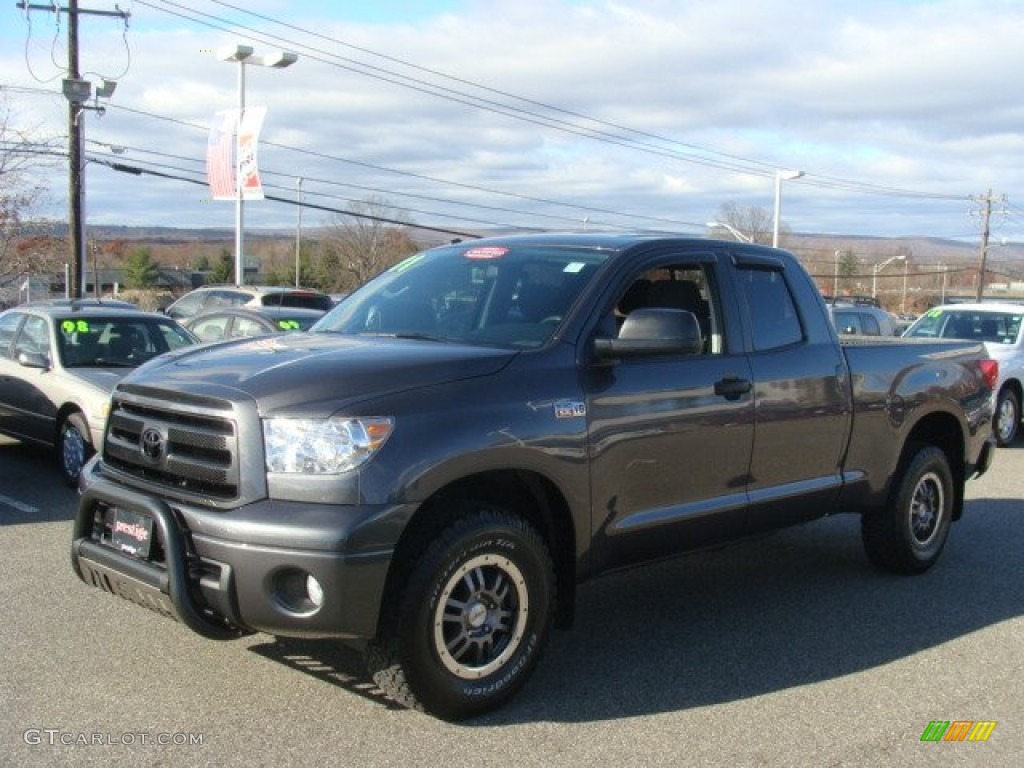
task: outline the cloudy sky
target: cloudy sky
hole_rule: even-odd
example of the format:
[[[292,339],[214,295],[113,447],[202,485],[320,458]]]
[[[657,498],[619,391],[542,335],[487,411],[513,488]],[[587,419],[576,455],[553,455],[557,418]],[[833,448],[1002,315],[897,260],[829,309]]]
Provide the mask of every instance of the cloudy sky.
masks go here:
[[[82,9],[131,11],[128,26],[115,16],[81,16],[80,65],[84,78],[119,82],[104,114],[85,113],[88,224],[233,227],[234,204],[212,200],[204,183],[206,142],[216,112],[238,106],[238,66],[218,59],[223,48],[246,43],[265,55],[281,47],[298,53],[298,63],[285,70],[246,66],[246,103],[267,108],[259,164],[268,200],[246,204],[247,227],[293,227],[301,181],[304,225],[314,225],[357,201],[378,197],[420,224],[469,233],[483,228],[608,229],[636,228],[701,234],[725,203],[773,210],[777,172],[803,170],[802,178],[782,182],[782,220],[792,231],[877,236],[930,236],[978,241],[982,199],[993,192],[993,238],[1024,239],[1024,3],[1014,0],[377,0],[320,2],[83,0]],[[15,124],[66,137],[67,105],[60,92],[68,61],[68,18],[38,9],[26,14],[11,2],[0,10],[0,77]],[[50,174],[47,216],[66,217],[67,161]],[[162,174],[126,175],[103,164],[113,162]]]

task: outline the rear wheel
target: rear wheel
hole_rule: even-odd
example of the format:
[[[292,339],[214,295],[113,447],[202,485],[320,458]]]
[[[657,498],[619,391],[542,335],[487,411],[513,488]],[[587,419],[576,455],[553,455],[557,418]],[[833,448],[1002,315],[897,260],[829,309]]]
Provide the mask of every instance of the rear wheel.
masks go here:
[[[888,502],[884,508],[866,513],[862,516],[862,540],[870,560],[879,568],[896,573],[911,574],[924,572],[936,562],[945,544],[952,518],[954,499],[953,478],[946,455],[935,446],[910,446],[908,458],[895,482]]]
[[[458,518],[433,541],[411,569],[397,599],[390,608],[380,635],[367,647],[366,662],[373,679],[388,696],[399,703],[452,721],[478,715],[502,705],[524,685],[541,656],[548,635],[554,601],[554,577],[550,555],[542,538],[528,523],[508,511],[479,505],[466,515]]]
[[[1016,437],[1018,430],[1021,416],[1019,398],[1012,389],[1004,389],[998,397],[995,415],[994,431],[999,446],[1006,446],[1012,443]]]
[[[89,429],[83,415],[79,412],[73,412],[66,417],[60,427],[57,450],[58,462],[61,473],[66,483],[73,488],[77,485],[83,466],[94,453],[94,448],[92,444]]]

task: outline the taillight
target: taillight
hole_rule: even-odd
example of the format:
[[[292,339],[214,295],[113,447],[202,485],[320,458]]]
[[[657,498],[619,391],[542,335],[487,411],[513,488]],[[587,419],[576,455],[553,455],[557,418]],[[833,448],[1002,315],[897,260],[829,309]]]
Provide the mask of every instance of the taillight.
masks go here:
[[[994,392],[996,389],[998,378],[999,364],[997,360],[989,359],[984,359],[980,361],[980,368],[984,382],[989,389]]]

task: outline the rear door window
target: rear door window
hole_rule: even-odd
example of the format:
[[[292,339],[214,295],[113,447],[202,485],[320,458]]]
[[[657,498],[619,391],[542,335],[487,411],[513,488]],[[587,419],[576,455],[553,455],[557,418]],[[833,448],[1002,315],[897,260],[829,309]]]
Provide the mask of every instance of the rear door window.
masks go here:
[[[750,318],[749,326],[752,334],[753,351],[765,351],[795,344],[803,341],[803,331],[794,300],[782,270],[745,266],[737,269],[741,299],[745,302]]]

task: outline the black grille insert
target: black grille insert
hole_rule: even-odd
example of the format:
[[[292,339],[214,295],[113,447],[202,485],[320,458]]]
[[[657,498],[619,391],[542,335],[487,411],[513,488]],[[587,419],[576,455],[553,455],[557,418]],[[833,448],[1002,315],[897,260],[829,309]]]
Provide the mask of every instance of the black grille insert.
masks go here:
[[[137,396],[127,398],[114,393],[104,446],[104,461],[116,469],[152,483],[218,500],[233,500],[239,496],[238,431],[230,406],[226,406],[222,415],[202,413],[170,403],[151,402]]]

